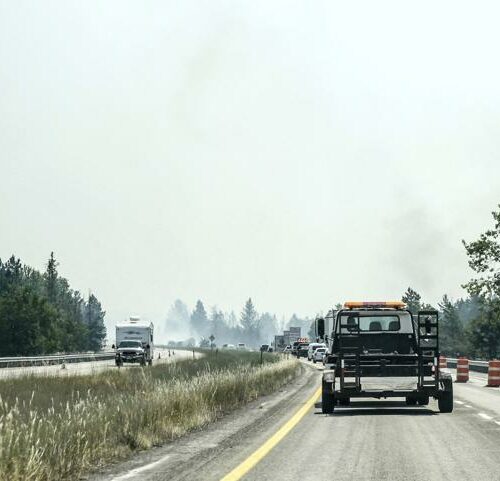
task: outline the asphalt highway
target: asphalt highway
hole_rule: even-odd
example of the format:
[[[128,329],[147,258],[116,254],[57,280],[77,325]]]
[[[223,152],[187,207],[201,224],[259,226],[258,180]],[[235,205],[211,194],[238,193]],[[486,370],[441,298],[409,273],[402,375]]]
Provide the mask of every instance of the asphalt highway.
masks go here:
[[[339,481],[457,481],[500,480],[500,389],[485,387],[487,376],[473,372],[468,384],[454,383],[455,401],[453,414],[440,414],[435,400],[425,407],[408,407],[403,402],[383,400],[353,401],[350,407],[336,407],[334,415],[323,415],[317,397],[322,368],[307,363],[303,377],[286,390],[230,415],[207,429],[135,458],[98,477],[99,481],[139,480],[143,481],[186,480],[263,481],[267,480],[302,481],[332,480]],[[281,438],[277,435],[302,408],[306,414]],[[259,460],[250,470],[245,470],[255,459]]]
[[[275,467],[279,466],[279,479],[308,481],[323,479],[340,481],[355,480],[391,481],[396,480],[420,481],[439,480],[457,481],[500,480],[500,392],[496,389],[485,388],[480,376],[474,375],[474,383],[464,385],[455,383],[455,405],[453,414],[439,414],[435,400],[427,407],[409,407],[397,401],[353,401],[349,408],[337,408],[334,414],[329,416],[321,415],[319,409],[312,409],[286,438],[279,444],[252,470],[242,479],[263,481],[276,479]]]
[[[105,360],[103,361],[98,361],[71,363],[50,365],[51,366],[33,366],[4,368],[0,369],[0,379],[27,376],[25,375],[48,376],[65,376],[89,374],[109,369],[117,369],[114,360]],[[184,359],[193,356],[191,351],[172,350],[169,358],[168,350],[162,349],[155,349],[155,356],[153,364],[170,362],[176,359]],[[139,368],[138,364],[125,364],[123,369]],[[175,351],[175,355],[171,354]]]

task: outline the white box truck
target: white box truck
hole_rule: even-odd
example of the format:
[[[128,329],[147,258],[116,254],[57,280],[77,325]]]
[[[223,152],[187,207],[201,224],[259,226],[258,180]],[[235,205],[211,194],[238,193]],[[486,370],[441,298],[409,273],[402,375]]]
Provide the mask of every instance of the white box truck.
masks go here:
[[[154,329],[153,323],[141,320],[139,317],[135,316],[124,322],[116,324],[116,344],[112,348],[116,348],[115,355],[115,364],[119,367],[126,363],[138,363],[143,366],[147,363],[151,366],[153,361],[154,353],[153,335]]]

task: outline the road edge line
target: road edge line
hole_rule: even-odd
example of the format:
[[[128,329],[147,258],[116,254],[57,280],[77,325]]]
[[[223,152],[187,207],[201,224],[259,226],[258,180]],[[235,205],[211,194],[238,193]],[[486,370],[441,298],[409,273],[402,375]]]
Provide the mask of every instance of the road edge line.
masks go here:
[[[286,423],[263,444],[240,464],[229,473],[220,480],[222,481],[238,481],[263,459],[300,421],[314,405],[317,401],[321,394],[321,387],[319,387],[312,396]]]

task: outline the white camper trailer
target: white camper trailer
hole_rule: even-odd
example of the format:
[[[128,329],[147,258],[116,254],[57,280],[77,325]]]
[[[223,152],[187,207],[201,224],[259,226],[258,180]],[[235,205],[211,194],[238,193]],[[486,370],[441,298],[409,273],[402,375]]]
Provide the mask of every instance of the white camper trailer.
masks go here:
[[[153,323],[141,320],[139,317],[134,316],[129,318],[129,320],[121,323],[117,323],[116,328],[116,350],[115,361],[117,366],[121,366],[124,362],[131,363],[139,363],[144,366],[147,362],[151,366],[154,355],[153,333],[154,329]]]

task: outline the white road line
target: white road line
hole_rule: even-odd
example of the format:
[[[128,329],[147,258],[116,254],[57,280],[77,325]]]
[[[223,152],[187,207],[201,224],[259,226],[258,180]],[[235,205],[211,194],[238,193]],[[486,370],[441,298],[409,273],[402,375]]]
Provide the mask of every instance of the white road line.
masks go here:
[[[479,416],[484,419],[487,420],[491,420],[492,418],[492,417],[484,413],[478,413],[478,417]]]
[[[498,425],[500,425],[500,421],[493,421]]]
[[[466,408],[472,408],[472,406],[470,405],[465,405]]]
[[[131,478],[144,471],[147,471],[155,467],[165,461],[170,455],[167,455],[154,462],[132,470],[125,474],[114,478],[110,481],[123,481]]]
[[[464,402],[456,400],[454,401],[456,404],[463,405],[464,403]]]

